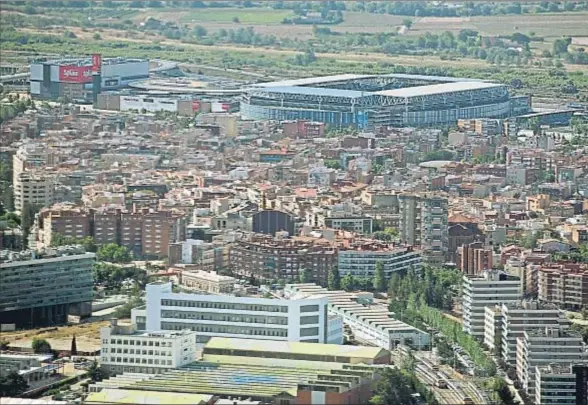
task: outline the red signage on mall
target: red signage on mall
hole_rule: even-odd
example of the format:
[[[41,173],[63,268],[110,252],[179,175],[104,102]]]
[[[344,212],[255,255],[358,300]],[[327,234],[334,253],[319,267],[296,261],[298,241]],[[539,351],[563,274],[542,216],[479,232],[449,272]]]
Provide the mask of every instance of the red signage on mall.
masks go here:
[[[92,66],[77,66],[74,65],[70,66],[59,66],[59,82],[76,83],[90,83],[92,80]]]
[[[200,110],[200,101],[196,100],[193,100],[192,103],[192,108],[193,112],[196,112]]]
[[[101,71],[102,59],[102,58],[101,54],[93,54],[92,57],[92,72],[94,72],[96,73]]]

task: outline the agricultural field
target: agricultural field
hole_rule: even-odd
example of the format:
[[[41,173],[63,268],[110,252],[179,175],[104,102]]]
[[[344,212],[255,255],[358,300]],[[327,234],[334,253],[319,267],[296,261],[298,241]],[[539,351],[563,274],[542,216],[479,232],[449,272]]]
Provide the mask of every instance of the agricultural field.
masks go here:
[[[387,33],[396,32],[406,17],[386,14],[371,14],[363,12],[344,12],[344,22],[329,27],[331,31],[343,33],[378,33],[382,32]]]
[[[281,24],[282,20],[293,16],[292,10],[275,10],[268,8],[249,8],[245,9],[235,8],[224,8],[220,9],[161,9],[163,10],[152,9],[138,12],[133,16],[132,20],[137,21],[143,21],[150,17],[167,21],[175,22],[179,24],[192,23],[199,23],[197,24],[206,23],[233,23],[233,18],[238,18],[239,22],[243,24],[257,24],[261,25],[272,24]]]

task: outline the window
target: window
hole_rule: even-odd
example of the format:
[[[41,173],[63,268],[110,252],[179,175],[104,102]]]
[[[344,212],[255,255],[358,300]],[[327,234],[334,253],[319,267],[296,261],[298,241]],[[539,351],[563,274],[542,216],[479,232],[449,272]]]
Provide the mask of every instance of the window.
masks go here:
[[[304,328],[300,329],[300,336],[302,337],[311,336],[315,336],[319,334],[319,328],[317,327],[314,327],[310,328]]]
[[[317,324],[319,321],[319,316],[315,315],[316,316],[305,316],[301,317],[300,322],[301,325],[313,324]]]
[[[318,312],[319,310],[319,306],[317,305],[304,305],[300,307],[300,311],[303,312]]]

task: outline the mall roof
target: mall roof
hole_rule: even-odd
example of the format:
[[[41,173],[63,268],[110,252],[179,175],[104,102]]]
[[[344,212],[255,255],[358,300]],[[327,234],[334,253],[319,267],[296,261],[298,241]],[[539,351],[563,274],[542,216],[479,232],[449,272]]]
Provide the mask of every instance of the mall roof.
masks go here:
[[[376,94],[385,96],[405,98],[431,95],[455,92],[475,90],[480,90],[489,88],[504,87],[504,85],[500,84],[476,81],[475,82],[459,81],[461,82],[450,83],[446,83],[430,85],[411,87],[374,92]]]
[[[272,87],[297,86],[306,86],[316,84],[344,81],[360,79],[373,77],[373,75],[344,74],[339,74],[341,75],[336,75],[317,77],[304,78],[270,82],[262,83],[255,84],[255,87],[265,87],[263,88]]]
[[[373,94],[374,93],[351,90],[346,90],[326,88],[314,87],[285,86],[284,86],[273,86],[271,87],[263,88],[263,92],[268,92],[292,94],[296,94],[331,97],[336,97],[359,98]]]
[[[329,363],[332,367],[325,368],[325,364],[318,364],[314,367],[308,365],[300,368],[283,367],[270,365],[217,363],[205,362],[195,362],[180,369],[172,370],[151,377],[145,380],[122,386],[122,388],[162,392],[180,392],[202,394],[212,394],[222,396],[272,397],[285,393],[293,396],[297,395],[299,384],[316,385],[344,390],[358,384],[365,377],[371,377],[376,370],[371,366],[363,366],[333,363]]]
[[[201,394],[180,393],[176,392],[164,392],[137,390],[133,390],[106,388],[99,392],[90,393],[84,403],[95,404],[145,404],[149,405],[153,404],[186,405],[193,405],[208,404],[213,399],[213,395]]]
[[[210,348],[266,352],[275,352],[299,354],[313,354],[329,356],[357,358],[370,358],[374,359],[382,355],[383,349],[378,347],[374,347],[343,345],[311,343],[279,341],[273,341],[270,346],[266,340],[244,339],[234,338],[212,337],[206,345],[205,350]]]

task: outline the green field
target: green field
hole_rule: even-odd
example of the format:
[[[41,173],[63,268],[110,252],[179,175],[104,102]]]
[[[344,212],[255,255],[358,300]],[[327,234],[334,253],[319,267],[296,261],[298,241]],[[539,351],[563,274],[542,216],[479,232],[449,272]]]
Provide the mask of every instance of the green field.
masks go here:
[[[292,17],[293,13],[288,10],[256,9],[232,9],[209,9],[195,10],[182,17],[181,22],[232,22],[233,18],[237,17],[241,23],[252,24],[280,24],[284,18]]]
[[[144,20],[149,17],[151,17],[165,21],[172,21],[178,23],[232,23],[236,16],[242,24],[271,24],[273,25],[280,24],[284,18],[292,17],[293,13],[289,10],[275,10],[267,8],[253,8],[249,9],[237,8],[223,8],[221,9],[164,9],[160,10],[154,9],[139,12],[134,18],[134,20]]]

